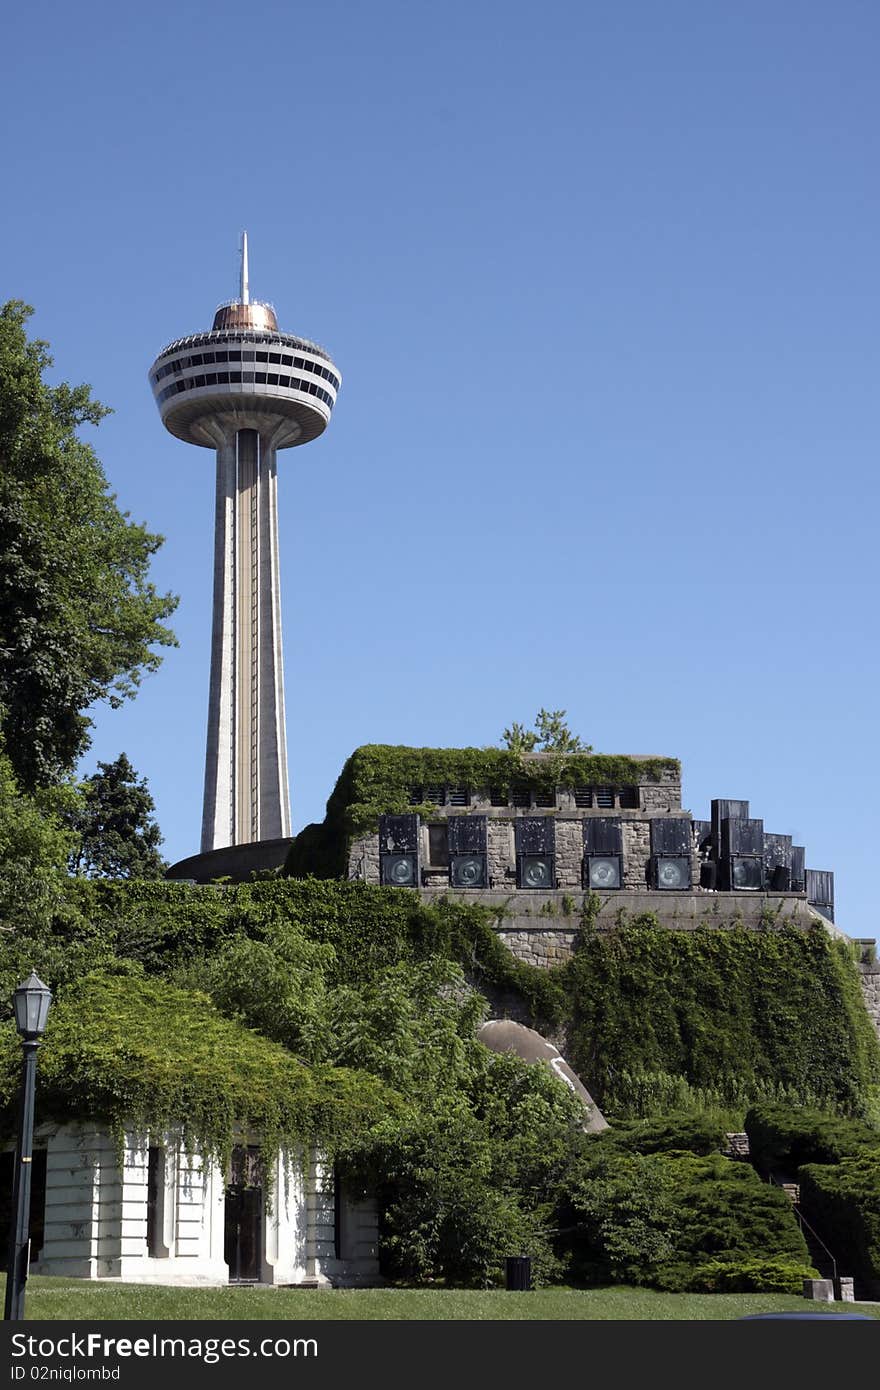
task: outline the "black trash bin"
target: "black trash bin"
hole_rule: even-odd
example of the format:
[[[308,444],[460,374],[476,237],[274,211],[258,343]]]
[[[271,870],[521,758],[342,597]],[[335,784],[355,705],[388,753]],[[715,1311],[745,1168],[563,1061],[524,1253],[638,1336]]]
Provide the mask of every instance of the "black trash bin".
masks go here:
[[[524,1256],[506,1258],[506,1288],[510,1290],[525,1291],[532,1289],[531,1268],[531,1257]]]

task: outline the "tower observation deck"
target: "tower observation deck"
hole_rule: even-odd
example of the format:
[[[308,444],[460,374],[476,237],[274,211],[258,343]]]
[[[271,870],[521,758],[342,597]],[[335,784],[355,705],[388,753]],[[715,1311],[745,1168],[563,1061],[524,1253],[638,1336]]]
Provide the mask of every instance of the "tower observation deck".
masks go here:
[[[340,386],[340,375],[327,353],[311,341],[279,331],[273,306],[249,299],[247,235],[243,234],[240,297],[217,308],[211,330],[176,339],[159,353],[148,374],[164,426],[179,439],[217,452],[212,647],[201,851],[286,837],[291,833],[284,704],[277,506],[277,451],[311,442],[326,429]]]

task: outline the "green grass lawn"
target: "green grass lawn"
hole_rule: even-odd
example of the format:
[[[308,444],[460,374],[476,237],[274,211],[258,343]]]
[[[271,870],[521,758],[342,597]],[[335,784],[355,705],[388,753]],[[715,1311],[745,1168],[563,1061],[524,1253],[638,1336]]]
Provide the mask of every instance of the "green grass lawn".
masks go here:
[[[795,1296],[758,1294],[720,1295],[668,1294],[642,1289],[615,1287],[580,1290],[556,1288],[527,1292],[408,1289],[317,1290],[242,1288],[185,1289],[35,1277],[28,1282],[25,1316],[33,1320],[67,1319],[72,1320],[410,1320],[414,1319],[491,1320],[701,1320],[734,1319],[750,1313],[774,1311],[859,1311],[880,1318],[880,1305],[820,1305]]]

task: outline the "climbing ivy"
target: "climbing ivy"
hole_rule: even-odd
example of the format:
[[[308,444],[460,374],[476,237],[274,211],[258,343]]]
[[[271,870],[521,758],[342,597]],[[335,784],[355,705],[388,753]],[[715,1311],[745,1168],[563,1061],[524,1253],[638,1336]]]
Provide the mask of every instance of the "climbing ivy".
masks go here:
[[[401,1107],[395,1095],[374,1076],[332,1067],[307,1067],[284,1048],[222,1016],[206,996],[174,988],[165,981],[145,978],[135,970],[132,974],[90,974],[61,989],[51,1007],[46,1036],[40,1051],[37,1120],[96,1120],[106,1124],[119,1140],[125,1130],[159,1133],[179,1128],[188,1144],[223,1162],[231,1147],[234,1133],[258,1133],[268,1156],[283,1146],[318,1142],[331,1151],[344,1152],[368,1145],[371,1127]],[[11,1022],[0,1025],[0,1123],[5,1139],[14,1136],[21,1050]]]
[[[680,763],[674,758],[635,759],[627,756],[572,753],[524,754],[510,749],[490,748],[437,749],[365,744],[348,758],[327,804],[325,822],[307,826],[295,840],[285,871],[295,876],[312,873],[321,877],[337,877],[344,872],[346,847],[353,837],[377,828],[379,815],[415,812],[429,816],[437,810],[433,802],[411,803],[410,789],[434,786],[463,786],[475,791],[497,789],[508,794],[513,786],[524,786],[549,793],[555,786],[596,785],[619,786],[661,781],[666,773],[680,774]]]
[[[587,903],[578,948],[572,960],[548,971],[519,961],[498,938],[504,908],[490,910],[449,897],[427,904],[414,892],[349,881],[291,879],[205,887],[168,883],[69,883],[62,911],[39,932],[0,934],[0,986],[4,999],[33,965],[55,989],[95,970],[138,969],[149,977],[188,983],[213,979],[213,963],[230,958],[240,976],[268,961],[266,980],[297,966],[311,1002],[299,1026],[320,1034],[322,999],[343,988],[367,989],[397,965],[413,971],[429,962],[450,961],[502,1012],[507,1009],[562,1041],[569,1059],[604,1109],[617,1117],[722,1107],[740,1114],[759,1100],[814,1104],[845,1115],[871,1116],[880,1080],[880,1048],[862,999],[857,970],[847,950],[819,927],[806,930],[776,924],[759,931],[719,926],[677,931],[662,927],[649,915],[603,931]],[[259,1013],[251,1000],[245,1013],[258,1027]],[[251,941],[260,948],[247,954],[234,943]]]
[[[647,914],[614,932],[585,929],[575,956],[562,972],[570,1002],[569,1031],[570,1060],[607,1110],[633,1115],[715,1105],[742,1111],[758,1099],[822,1105],[847,1115],[870,1114],[880,1083],[880,1047],[863,1003],[857,973],[847,950],[818,925],[805,931],[786,926],[768,930],[701,928],[691,931],[668,930]]]

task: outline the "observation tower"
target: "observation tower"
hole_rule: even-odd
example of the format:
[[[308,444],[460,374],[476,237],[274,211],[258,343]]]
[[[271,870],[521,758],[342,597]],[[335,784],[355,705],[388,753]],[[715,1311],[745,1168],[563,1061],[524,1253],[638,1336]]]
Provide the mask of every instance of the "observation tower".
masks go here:
[[[148,374],[164,426],[179,439],[217,452],[212,645],[201,851],[282,838],[291,834],[284,705],[277,504],[277,451],[311,442],[326,429],[340,386],[340,375],[327,353],[309,340],[280,332],[272,305],[249,298],[247,233],[242,236],[240,294],[217,309],[211,330],[176,339],[159,353]]]

